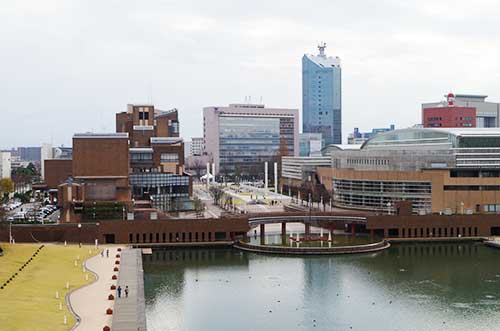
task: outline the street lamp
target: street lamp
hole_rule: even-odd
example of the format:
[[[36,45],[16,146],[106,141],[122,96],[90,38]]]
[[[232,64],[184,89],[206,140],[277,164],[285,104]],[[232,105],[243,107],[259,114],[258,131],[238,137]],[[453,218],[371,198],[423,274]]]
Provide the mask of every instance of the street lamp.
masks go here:
[[[82,224],[80,223],[78,223],[79,235],[79,246],[81,249],[81,232]]]
[[[390,210],[391,206],[391,202],[387,202],[388,214],[389,215],[391,215],[391,208]]]

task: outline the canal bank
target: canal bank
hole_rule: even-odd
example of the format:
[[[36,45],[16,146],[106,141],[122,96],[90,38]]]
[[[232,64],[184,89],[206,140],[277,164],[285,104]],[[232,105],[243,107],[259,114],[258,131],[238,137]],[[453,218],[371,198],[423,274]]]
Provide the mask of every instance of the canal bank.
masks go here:
[[[374,254],[362,254],[327,256],[284,256],[252,253],[224,247],[213,248],[153,250],[153,254],[144,256],[146,310],[148,331],[180,330],[203,330],[210,331],[231,329],[228,325],[242,331],[265,330],[372,330],[376,331],[423,330],[495,330],[500,322],[500,287],[500,266],[496,262],[500,256],[500,250],[490,249],[481,243],[460,241],[456,242],[408,243],[393,245],[388,249]]]
[[[121,253],[119,272],[117,283],[121,288],[121,297],[116,296],[115,309],[113,313],[112,326],[112,331],[146,331],[145,301],[144,296],[144,282],[142,258],[142,254],[140,249],[124,249]],[[125,290],[128,286],[128,297]]]

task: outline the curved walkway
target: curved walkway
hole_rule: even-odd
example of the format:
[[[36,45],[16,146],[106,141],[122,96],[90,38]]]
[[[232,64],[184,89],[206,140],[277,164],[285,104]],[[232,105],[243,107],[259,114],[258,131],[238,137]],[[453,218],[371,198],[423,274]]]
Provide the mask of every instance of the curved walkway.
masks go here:
[[[76,290],[70,294],[70,303],[73,310],[80,318],[80,323],[75,326],[72,330],[84,331],[89,330],[102,330],[106,325],[111,327],[112,315],[106,315],[106,309],[110,308],[114,309],[114,301],[108,300],[108,295],[112,294],[116,297],[116,291],[110,291],[111,284],[116,284],[116,280],[112,280],[112,275],[117,273],[113,271],[115,263],[118,246],[108,247],[102,246],[103,250],[109,249],[109,259],[105,253],[103,257],[99,254],[85,261],[86,268],[98,275],[98,280],[88,285]]]

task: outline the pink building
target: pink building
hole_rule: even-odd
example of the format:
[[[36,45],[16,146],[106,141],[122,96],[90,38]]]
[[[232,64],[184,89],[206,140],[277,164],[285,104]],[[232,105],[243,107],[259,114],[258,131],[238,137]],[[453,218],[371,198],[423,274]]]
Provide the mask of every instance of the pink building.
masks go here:
[[[215,164],[215,170],[216,174],[224,176],[253,177],[262,177],[264,170],[264,162],[276,162],[280,156],[299,156],[299,124],[298,109],[267,108],[263,105],[257,104],[231,104],[227,107],[204,107],[204,152]]]

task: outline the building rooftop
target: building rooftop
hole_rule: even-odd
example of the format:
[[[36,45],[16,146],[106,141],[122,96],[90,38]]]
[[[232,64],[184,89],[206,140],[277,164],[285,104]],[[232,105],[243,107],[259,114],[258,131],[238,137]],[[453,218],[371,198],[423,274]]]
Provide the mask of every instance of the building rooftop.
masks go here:
[[[150,140],[151,144],[173,144],[182,143],[183,141],[183,139],[182,138],[174,137],[151,137]]]
[[[128,139],[129,136],[128,133],[93,133],[87,132],[89,133],[75,133],[73,137],[73,138],[80,139],[86,139],[84,138],[91,139]]]
[[[316,55],[305,54],[304,56],[314,63],[323,68],[336,67],[341,67],[340,58],[338,57],[316,56],[314,56]]]
[[[408,128],[381,133],[367,140],[360,149],[392,147],[404,148],[420,146],[427,148],[431,145],[443,145],[457,147],[500,147],[500,128]],[[486,140],[481,142],[477,141],[472,145],[459,143],[459,139],[465,139],[467,138],[498,138],[493,140]]]

